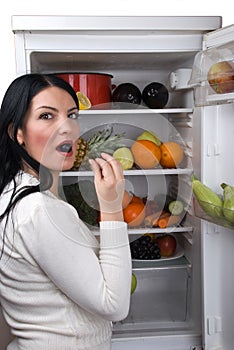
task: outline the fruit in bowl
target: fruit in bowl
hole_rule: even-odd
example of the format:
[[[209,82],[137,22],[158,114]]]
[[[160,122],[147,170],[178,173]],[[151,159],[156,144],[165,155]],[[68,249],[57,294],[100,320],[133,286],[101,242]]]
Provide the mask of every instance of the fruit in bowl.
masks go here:
[[[234,92],[234,61],[222,61],[216,63],[211,66],[208,72],[207,77],[209,83],[212,89],[217,93],[221,94],[225,93]]]

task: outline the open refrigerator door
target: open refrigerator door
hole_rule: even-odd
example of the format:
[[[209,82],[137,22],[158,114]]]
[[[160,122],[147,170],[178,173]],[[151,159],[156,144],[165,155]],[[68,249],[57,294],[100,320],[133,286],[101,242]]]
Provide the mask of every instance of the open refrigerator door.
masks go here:
[[[224,201],[224,193],[221,184],[225,183],[234,187],[234,170],[232,153],[234,149],[234,33],[234,25],[204,35],[203,50],[196,55],[190,82],[195,88],[195,99],[194,128],[200,130],[200,136],[194,149],[194,171],[200,181],[208,187]],[[234,264],[234,206],[226,216],[224,210],[219,214],[212,214],[206,207],[207,203],[200,205],[194,195],[194,205],[195,215],[201,218],[201,249],[202,267],[203,305],[203,349],[210,350],[232,349],[234,341],[233,327],[234,323],[234,315],[232,307],[232,302],[234,291],[233,275],[232,271]],[[210,210],[217,210],[214,205]]]

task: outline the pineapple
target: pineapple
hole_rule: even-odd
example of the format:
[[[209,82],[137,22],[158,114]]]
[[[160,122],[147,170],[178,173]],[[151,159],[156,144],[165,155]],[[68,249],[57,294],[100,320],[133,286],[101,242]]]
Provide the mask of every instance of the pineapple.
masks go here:
[[[72,170],[78,170],[83,160],[88,152],[88,142],[86,141],[81,137],[80,136],[77,142],[77,151],[74,164],[73,165]]]
[[[102,152],[108,153],[112,155],[115,150],[120,147],[124,147],[125,146],[122,141],[123,137],[124,137],[125,133],[113,135],[113,128],[109,128],[96,132],[91,138],[86,141],[81,136],[78,140],[77,145],[77,152],[75,161],[73,165],[72,170],[76,170],[80,168],[89,169],[88,159],[93,158],[100,157]]]

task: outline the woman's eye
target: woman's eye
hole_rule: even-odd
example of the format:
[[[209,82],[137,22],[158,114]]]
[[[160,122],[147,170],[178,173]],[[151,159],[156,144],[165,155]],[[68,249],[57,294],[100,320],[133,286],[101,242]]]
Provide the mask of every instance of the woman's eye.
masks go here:
[[[79,115],[79,113],[78,112],[74,112],[70,114],[67,116],[71,119],[78,119]]]
[[[44,114],[40,115],[40,119],[44,120],[47,119],[52,119],[53,118],[52,114],[48,113],[42,113]]]

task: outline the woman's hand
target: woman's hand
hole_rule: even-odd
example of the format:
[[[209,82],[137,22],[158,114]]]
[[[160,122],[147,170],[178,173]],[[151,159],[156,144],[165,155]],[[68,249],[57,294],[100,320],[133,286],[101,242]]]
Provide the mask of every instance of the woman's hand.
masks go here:
[[[100,207],[101,215],[101,220],[123,220],[122,207],[122,202],[125,188],[125,184],[122,166],[119,161],[114,158],[108,154],[102,152],[102,158],[90,159],[89,161],[92,168],[94,172],[94,182]]]

